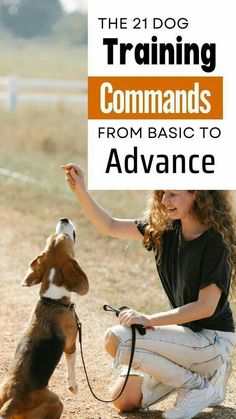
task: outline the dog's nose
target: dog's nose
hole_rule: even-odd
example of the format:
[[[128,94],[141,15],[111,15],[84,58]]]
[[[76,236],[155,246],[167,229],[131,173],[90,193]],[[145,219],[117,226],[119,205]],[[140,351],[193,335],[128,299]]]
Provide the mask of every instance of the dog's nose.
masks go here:
[[[61,218],[59,221],[64,224],[68,224],[69,222],[70,221],[66,218]]]

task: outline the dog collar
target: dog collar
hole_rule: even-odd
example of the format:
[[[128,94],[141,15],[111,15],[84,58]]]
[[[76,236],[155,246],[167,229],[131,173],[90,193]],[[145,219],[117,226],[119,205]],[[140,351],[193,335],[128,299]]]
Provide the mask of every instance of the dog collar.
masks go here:
[[[41,296],[40,299],[41,302],[52,305],[58,307],[62,307],[70,310],[74,310],[75,306],[75,304],[74,303],[70,303],[68,304],[60,301],[45,297]]]

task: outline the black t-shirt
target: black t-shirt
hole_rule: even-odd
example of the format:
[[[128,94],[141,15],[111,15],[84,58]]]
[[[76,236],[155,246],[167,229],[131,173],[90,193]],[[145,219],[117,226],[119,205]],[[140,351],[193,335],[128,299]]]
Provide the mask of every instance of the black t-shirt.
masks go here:
[[[173,229],[165,231],[162,237],[162,254],[158,263],[155,248],[154,250],[157,269],[163,286],[172,308],[176,308],[198,300],[199,290],[211,284],[215,283],[222,291],[221,297],[215,312],[211,317],[193,321],[184,325],[195,331],[198,331],[204,328],[222,331],[233,332],[235,331],[232,313],[228,300],[231,275],[230,269],[227,261],[228,251],[220,234],[211,229],[207,230],[194,240],[187,241],[183,239],[181,231],[181,222],[175,221],[173,225]],[[141,221],[136,221],[137,228],[144,235],[145,229],[148,223]]]

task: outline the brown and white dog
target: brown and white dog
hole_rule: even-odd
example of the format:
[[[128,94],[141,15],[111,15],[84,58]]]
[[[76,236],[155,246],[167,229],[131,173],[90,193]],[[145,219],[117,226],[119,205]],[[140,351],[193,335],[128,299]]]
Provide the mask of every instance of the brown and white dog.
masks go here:
[[[61,219],[57,225],[56,232],[47,239],[46,248],[29,265],[29,269],[22,283],[23,286],[30,286],[41,283],[40,298],[33,313],[30,322],[17,347],[14,360],[0,389],[0,418],[9,419],[59,419],[63,409],[63,405],[58,396],[47,388],[48,382],[64,351],[67,370],[67,384],[70,391],[76,394],[78,390],[75,374],[75,368],[77,325],[73,305],[70,305],[72,291],[82,296],[88,292],[88,282],[87,277],[74,258],[75,228],[69,219]]]

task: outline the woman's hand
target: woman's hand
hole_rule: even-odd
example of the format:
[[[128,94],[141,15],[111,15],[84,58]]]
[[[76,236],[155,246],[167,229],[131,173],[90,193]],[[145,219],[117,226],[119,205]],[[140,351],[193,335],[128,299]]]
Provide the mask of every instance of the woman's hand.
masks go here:
[[[79,166],[74,164],[67,164],[60,167],[66,172],[66,179],[68,184],[70,188],[73,192],[76,192],[76,190],[86,190],[84,175],[83,169]]]
[[[149,315],[145,315],[134,310],[130,309],[129,310],[125,310],[120,313],[118,317],[119,320],[121,324],[129,327],[133,325],[134,324],[138,324],[142,325],[146,328],[150,327],[149,325],[150,317]]]

